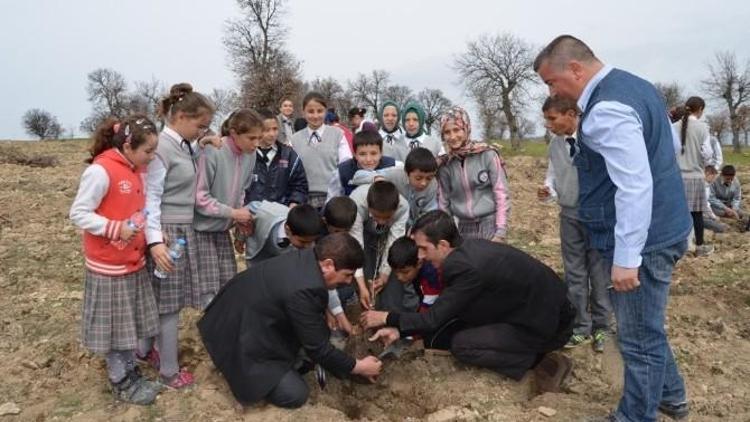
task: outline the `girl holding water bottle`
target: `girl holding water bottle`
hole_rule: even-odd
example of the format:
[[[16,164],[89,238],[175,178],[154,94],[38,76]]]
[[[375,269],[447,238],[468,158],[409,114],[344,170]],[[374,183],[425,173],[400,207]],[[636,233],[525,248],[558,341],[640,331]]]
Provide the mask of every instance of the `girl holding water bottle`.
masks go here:
[[[84,347],[105,357],[109,381],[115,398],[126,402],[145,405],[152,403],[161,389],[160,385],[141,376],[135,365],[135,351],[139,339],[156,335],[158,331],[158,315],[150,278],[146,268],[146,241],[142,230],[145,199],[142,172],[154,156],[158,140],[155,125],[146,117],[135,116],[119,121],[113,118],[105,120],[96,131],[91,149],[90,166],[83,172],[77,194],[70,211],[71,221],[83,231],[83,248],[85,259],[85,279],[82,324],[82,341]]]
[[[146,208],[148,212],[146,235],[151,259],[150,267],[168,275],[164,278],[152,276],[154,293],[158,307],[160,328],[156,348],[152,338],[142,341],[138,351],[139,358],[159,369],[162,383],[170,388],[179,389],[193,384],[193,375],[186,369],[181,369],[178,362],[178,321],[180,309],[187,306],[202,310],[200,284],[198,274],[198,251],[195,233],[192,227],[196,193],[197,152],[200,147],[199,142],[207,132],[214,112],[214,106],[208,98],[194,91],[190,84],[182,83],[171,86],[170,93],[160,102],[160,113],[167,123],[160,134],[155,160],[148,165]],[[174,260],[170,255],[170,247],[181,238],[185,243],[181,258]]]

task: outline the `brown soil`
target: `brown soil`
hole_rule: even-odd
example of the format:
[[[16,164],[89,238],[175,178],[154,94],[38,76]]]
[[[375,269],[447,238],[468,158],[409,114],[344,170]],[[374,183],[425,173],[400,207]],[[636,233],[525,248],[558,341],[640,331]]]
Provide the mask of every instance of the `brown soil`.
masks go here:
[[[621,390],[622,365],[613,341],[602,356],[585,347],[569,352],[575,362],[573,377],[565,393],[534,396],[531,377],[516,383],[488,371],[462,366],[449,357],[435,356],[411,349],[398,361],[387,360],[383,374],[374,386],[332,379],[322,392],[308,374],[312,393],[309,403],[295,412],[262,405],[242,409],[236,404],[221,376],[215,371],[202,346],[195,325],[199,313],[186,310],[181,320],[181,363],[195,373],[198,385],[187,391],[164,392],[153,407],[138,407],[114,403],[108,392],[102,360],[82,349],[78,343],[83,270],[79,235],[66,217],[86,158],[84,142],[16,143],[25,153],[53,155],[61,161],[58,167],[40,168],[0,163],[0,362],[0,403],[13,402],[21,408],[19,416],[0,416],[1,420],[156,421],[250,420],[287,421],[356,420],[500,421],[575,420],[604,413],[616,404]],[[750,294],[748,290],[750,255],[748,244],[750,234],[733,233],[708,238],[716,245],[716,254],[703,258],[687,257],[678,264],[668,315],[668,330],[678,363],[687,381],[694,421],[750,421]],[[544,160],[530,157],[513,157],[507,161],[513,198],[510,241],[560,271],[556,207],[539,204],[533,196],[544,175]],[[542,406],[557,410],[553,417],[544,417],[538,409]],[[379,348],[359,342],[358,352]],[[750,181],[746,172],[739,178]]]

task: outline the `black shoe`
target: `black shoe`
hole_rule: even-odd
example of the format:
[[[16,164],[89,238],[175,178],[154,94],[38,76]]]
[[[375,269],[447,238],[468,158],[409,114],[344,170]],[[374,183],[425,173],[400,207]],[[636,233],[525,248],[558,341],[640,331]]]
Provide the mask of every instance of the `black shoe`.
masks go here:
[[[689,408],[687,402],[677,404],[673,404],[663,403],[659,405],[658,410],[665,415],[675,420],[681,420],[686,418],[689,414]]]

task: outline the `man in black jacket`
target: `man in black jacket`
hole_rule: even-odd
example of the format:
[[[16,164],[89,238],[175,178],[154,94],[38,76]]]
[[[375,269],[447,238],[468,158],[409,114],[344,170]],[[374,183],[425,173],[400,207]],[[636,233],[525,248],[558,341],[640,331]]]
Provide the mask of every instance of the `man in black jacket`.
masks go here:
[[[264,399],[277,406],[291,408],[302,406],[307,400],[309,388],[294,367],[302,348],[308,357],[335,375],[355,374],[374,380],[381,370],[381,362],[372,355],[358,361],[329,344],[330,333],[324,318],[328,300],[328,290],[351,282],[354,271],[363,264],[363,252],[357,241],[348,234],[338,233],[323,237],[313,249],[298,250],[263,262],[237,275],[225,285],[206,310],[198,325],[205,346],[215,365],[224,376],[235,398],[244,405]]]
[[[462,240],[451,217],[442,211],[432,211],[419,218],[411,232],[419,250],[419,258],[428,260],[442,272],[445,288],[434,304],[424,313],[391,313],[372,311],[362,314],[361,322],[367,329],[382,326],[395,327],[380,329],[370,340],[382,339],[386,344],[395,341],[402,334],[420,333],[426,336],[429,343],[449,345],[452,354],[462,362],[489,368],[516,380],[521,379],[526,371],[541,362],[546,354],[562,347],[571,335],[574,312],[566,296],[566,286],[552,269],[523,252],[510,246],[479,239]],[[540,366],[554,385],[540,387],[552,390],[556,390],[570,371],[570,360],[556,353]]]

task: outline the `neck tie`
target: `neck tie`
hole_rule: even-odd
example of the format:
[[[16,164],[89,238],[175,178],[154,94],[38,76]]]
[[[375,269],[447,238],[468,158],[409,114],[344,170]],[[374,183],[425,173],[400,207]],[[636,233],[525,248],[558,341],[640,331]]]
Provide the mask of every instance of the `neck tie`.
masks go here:
[[[318,131],[312,131],[312,133],[309,139],[309,143],[311,144],[314,143],[316,144],[321,142],[321,139],[317,132]]]
[[[412,149],[418,148],[420,145],[419,139],[415,138],[409,141],[409,148]]]
[[[287,248],[290,244],[290,240],[287,238],[282,238],[277,244],[277,246],[281,249]]]
[[[385,139],[388,144],[393,144],[394,138],[395,137],[391,134],[387,134],[386,139]]]
[[[271,150],[273,148],[262,148],[258,147],[258,158],[264,163],[268,163],[269,159],[268,158],[268,154]]]
[[[193,162],[194,171],[197,171],[195,161],[193,158],[194,154],[194,150],[192,148],[191,143],[187,140],[182,138],[181,145],[183,144],[188,147],[187,148],[189,152],[191,159],[192,164]]]
[[[575,138],[571,137],[568,137],[565,139],[568,144],[569,144],[570,148],[570,149],[569,153],[571,158],[574,157],[574,156],[576,152],[576,148],[575,144],[576,142]]]

